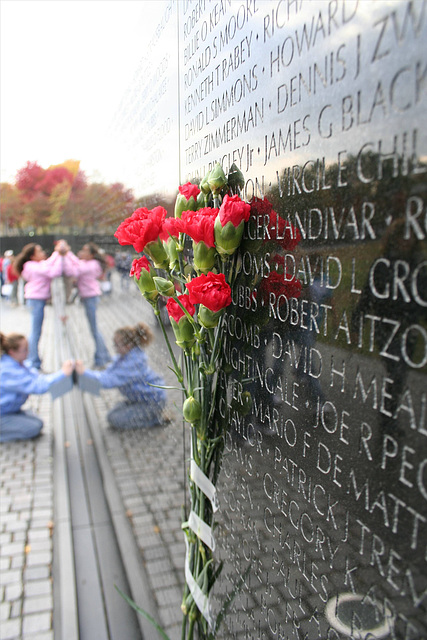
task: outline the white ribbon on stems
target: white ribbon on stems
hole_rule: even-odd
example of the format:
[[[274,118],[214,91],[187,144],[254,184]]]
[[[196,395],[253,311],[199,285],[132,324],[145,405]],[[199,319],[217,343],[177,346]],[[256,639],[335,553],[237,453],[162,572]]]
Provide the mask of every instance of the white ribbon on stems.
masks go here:
[[[185,535],[186,550],[185,573],[186,581],[193,599],[201,613],[207,621],[211,630],[214,626],[209,595],[204,594],[194,578],[190,569],[189,546],[187,538]],[[194,483],[204,494],[209,499],[214,513],[218,510],[219,505],[216,488],[213,484],[196,463],[193,457],[193,451],[191,451],[190,472],[190,478]],[[193,511],[191,511],[188,520],[188,525],[197,536],[201,540],[213,551],[215,550],[215,542],[211,527],[205,522]]]
[[[185,567],[185,576],[191,595],[199,610],[208,623],[210,629],[214,629],[214,620],[211,609],[209,595],[204,594],[202,590],[197,583],[192,574],[189,563],[189,559],[190,551],[187,537],[185,537],[186,550]]]

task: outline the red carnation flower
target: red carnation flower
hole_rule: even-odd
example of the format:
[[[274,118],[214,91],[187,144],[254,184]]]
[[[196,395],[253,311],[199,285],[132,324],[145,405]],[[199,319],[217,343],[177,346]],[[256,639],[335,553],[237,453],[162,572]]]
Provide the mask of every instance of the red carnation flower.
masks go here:
[[[279,244],[284,250],[293,251],[301,240],[301,232],[289,222],[278,215],[273,209],[273,205],[269,202],[267,198],[262,199],[254,198],[251,203],[251,216],[263,216],[264,220],[265,236],[266,240],[273,240]]]
[[[170,316],[177,324],[181,318],[185,316],[184,312],[179,305],[177,301],[173,298],[169,298],[166,305],[169,317]],[[185,294],[178,296],[178,299],[188,312],[193,316],[195,312],[195,308],[191,302],[190,302],[188,294]]]
[[[140,253],[148,243],[157,240],[161,231],[166,215],[166,210],[162,207],[158,206],[151,210],[143,207],[135,210],[133,214],[119,225],[118,229],[114,235],[118,240],[121,245],[132,245],[136,252]]]
[[[262,199],[260,198],[254,197],[250,203],[251,211],[251,215],[256,216],[270,215],[273,210],[273,206],[267,198]]]
[[[167,241],[170,236],[177,237],[179,236],[179,233],[183,232],[183,227],[182,222],[180,218],[175,218],[169,217],[164,221],[161,233],[160,234],[160,239],[163,241]]]
[[[231,289],[225,278],[225,274],[215,274],[209,271],[207,275],[203,274],[193,279],[186,285],[189,292],[189,299],[192,304],[202,304],[213,312],[217,312],[228,306],[231,302]]]
[[[185,197],[188,201],[192,196],[196,201],[200,191],[200,190],[198,186],[189,182],[187,182],[187,183],[179,187],[179,193]]]
[[[190,236],[196,243],[203,241],[208,247],[215,247],[214,228],[215,220],[218,213],[218,209],[212,208],[203,208],[197,211],[183,211],[181,218],[182,228],[183,232]]]
[[[247,222],[250,216],[251,209],[250,205],[241,200],[238,195],[230,196],[227,194],[224,198],[219,211],[219,218],[222,228],[230,221],[232,222],[233,226],[238,227],[243,220]]]
[[[271,272],[268,277],[262,280],[259,288],[259,292],[264,304],[267,304],[269,300],[269,294],[274,293],[276,297],[276,300],[281,296],[287,299],[293,298],[297,298],[301,295],[302,283],[296,278],[292,276],[289,280],[285,280],[283,274],[276,272]]]
[[[280,245],[285,251],[293,251],[301,240],[301,232],[289,222],[280,217],[276,212],[272,211],[270,215],[268,227],[271,230],[270,234]],[[273,233],[275,228],[275,234]]]
[[[133,260],[129,276],[134,276],[138,279],[140,278],[141,272],[143,268],[150,273],[151,266],[146,256],[141,257],[141,258]]]

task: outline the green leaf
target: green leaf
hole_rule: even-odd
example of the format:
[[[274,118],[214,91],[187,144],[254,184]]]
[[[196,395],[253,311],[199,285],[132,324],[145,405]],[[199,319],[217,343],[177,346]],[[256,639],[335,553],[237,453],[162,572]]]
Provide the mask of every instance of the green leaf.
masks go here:
[[[148,620],[157,630],[160,634],[164,640],[170,640],[169,636],[166,634],[162,628],[154,618],[144,610],[139,607],[134,601],[121,591],[117,585],[115,585],[115,588],[118,592],[129,605],[136,611]]]

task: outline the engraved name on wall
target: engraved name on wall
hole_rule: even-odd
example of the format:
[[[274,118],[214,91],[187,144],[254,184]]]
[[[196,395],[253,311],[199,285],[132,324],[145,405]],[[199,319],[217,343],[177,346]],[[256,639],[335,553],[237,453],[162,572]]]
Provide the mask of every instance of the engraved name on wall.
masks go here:
[[[217,610],[230,598],[221,638],[423,638],[427,633],[427,387],[426,112],[427,61],[424,44],[427,33],[427,9],[424,2],[286,1],[180,2],[180,139],[182,180],[201,178],[219,160],[226,171],[234,161],[245,174],[244,198],[255,202],[240,256],[240,272],[225,320],[225,365],[233,376],[221,410],[229,423],[220,488],[222,518],[216,534],[225,564],[216,601]]]

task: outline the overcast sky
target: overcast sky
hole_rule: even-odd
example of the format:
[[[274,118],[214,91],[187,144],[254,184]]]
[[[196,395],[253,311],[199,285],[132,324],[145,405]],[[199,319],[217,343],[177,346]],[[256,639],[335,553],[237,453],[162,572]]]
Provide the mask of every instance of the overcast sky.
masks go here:
[[[29,161],[36,161],[45,168],[68,159],[77,159],[89,178],[114,182],[114,150],[109,146],[106,131],[121,98],[129,84],[158,18],[161,3],[155,0],[1,0],[1,112],[1,181],[13,182],[17,171]]]

